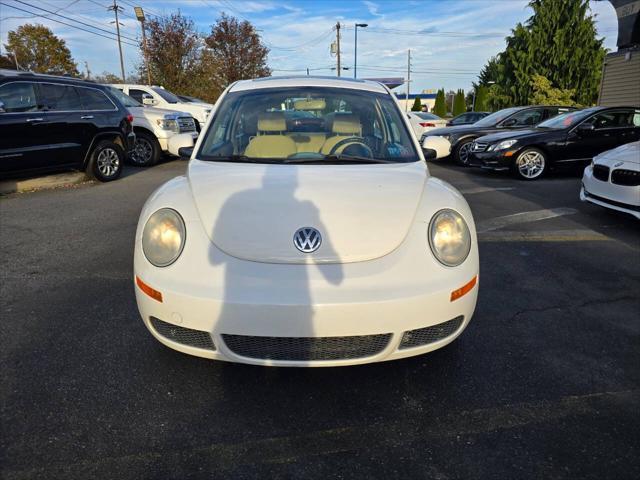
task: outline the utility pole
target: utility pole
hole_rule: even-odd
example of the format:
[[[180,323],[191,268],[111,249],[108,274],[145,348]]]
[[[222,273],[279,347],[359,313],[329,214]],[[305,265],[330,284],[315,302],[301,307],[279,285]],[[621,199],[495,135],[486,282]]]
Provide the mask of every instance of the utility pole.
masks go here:
[[[408,49],[408,53],[407,72],[407,79],[405,103],[405,112],[408,111],[409,95],[410,85],[411,79],[410,81],[411,63],[411,53],[410,49]]]
[[[336,33],[337,55],[337,76],[340,77],[341,75],[341,59],[340,38],[340,30],[341,26],[339,22],[337,22],[336,27]]]
[[[124,65],[122,49],[121,43],[120,32],[120,24],[118,18],[118,14],[122,9],[117,5],[116,0],[113,0],[113,5],[107,9],[110,11],[114,11],[115,15],[115,23],[117,31],[117,35],[120,61],[121,71],[123,83],[126,83],[126,79]]]
[[[88,61],[85,60],[84,62],[87,74],[87,80],[90,80],[91,78],[91,72],[89,66]]]
[[[150,67],[148,53],[146,37],[145,26],[144,21],[145,23],[145,18],[143,10],[141,7],[134,7],[135,15],[136,13],[136,18],[140,21],[142,30],[143,48],[145,60],[147,75],[147,84],[151,87],[151,82]]]

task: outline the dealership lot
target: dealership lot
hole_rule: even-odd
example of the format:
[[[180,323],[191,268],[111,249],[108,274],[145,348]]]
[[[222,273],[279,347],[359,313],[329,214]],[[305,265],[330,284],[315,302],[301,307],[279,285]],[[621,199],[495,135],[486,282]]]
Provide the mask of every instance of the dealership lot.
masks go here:
[[[0,199],[2,371],[2,477],[9,478],[313,478],[322,477],[459,478],[639,478],[640,370],[640,224],[634,218],[579,202],[579,175],[565,173],[527,184],[504,174],[432,164],[431,172],[463,191],[472,208],[479,232],[481,269],[480,294],[475,317],[460,338],[443,350],[407,360],[354,367],[326,369],[276,369],[219,363],[184,355],[161,346],[145,329],[136,309],[132,277],[133,242],[138,215],[147,196],[164,181],[184,172],[185,162],[173,161],[146,170],[129,168],[120,181],[8,196]]]

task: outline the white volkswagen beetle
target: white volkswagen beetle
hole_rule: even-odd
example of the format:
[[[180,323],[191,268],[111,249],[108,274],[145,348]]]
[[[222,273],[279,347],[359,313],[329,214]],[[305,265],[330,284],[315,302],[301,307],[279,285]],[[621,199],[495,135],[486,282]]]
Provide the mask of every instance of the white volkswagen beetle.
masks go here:
[[[430,176],[421,149],[393,95],[386,87],[374,82],[333,78],[289,77],[234,82],[222,95],[192,150],[187,135],[180,153],[191,158],[186,174],[169,181],[152,194],[141,212],[135,242],[134,279],[138,307],[145,325],[160,342],[181,352],[213,359],[272,366],[338,366],[390,360],[421,354],[447,345],[465,329],[475,309],[478,289],[478,255],[476,233],[471,211],[461,194],[446,183]]]

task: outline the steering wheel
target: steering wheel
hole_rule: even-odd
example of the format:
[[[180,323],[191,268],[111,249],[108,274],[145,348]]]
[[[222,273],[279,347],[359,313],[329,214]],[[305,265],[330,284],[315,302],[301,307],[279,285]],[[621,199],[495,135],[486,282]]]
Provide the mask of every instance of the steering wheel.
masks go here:
[[[356,153],[355,155],[373,158],[373,152],[371,148],[367,145],[365,139],[361,137],[350,137],[342,140],[336,143],[330,150],[329,155],[336,154],[337,150],[346,145],[350,145],[344,149],[349,148],[352,146],[356,147],[362,150],[363,153]]]

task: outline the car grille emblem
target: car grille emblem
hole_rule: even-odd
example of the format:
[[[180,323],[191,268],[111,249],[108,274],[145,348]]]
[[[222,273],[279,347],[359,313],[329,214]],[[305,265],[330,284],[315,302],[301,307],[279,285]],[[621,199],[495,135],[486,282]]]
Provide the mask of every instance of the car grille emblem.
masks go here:
[[[297,230],[294,235],[293,240],[295,247],[300,251],[304,253],[310,253],[316,251],[320,246],[322,242],[322,238],[319,231],[311,227],[304,227]]]

